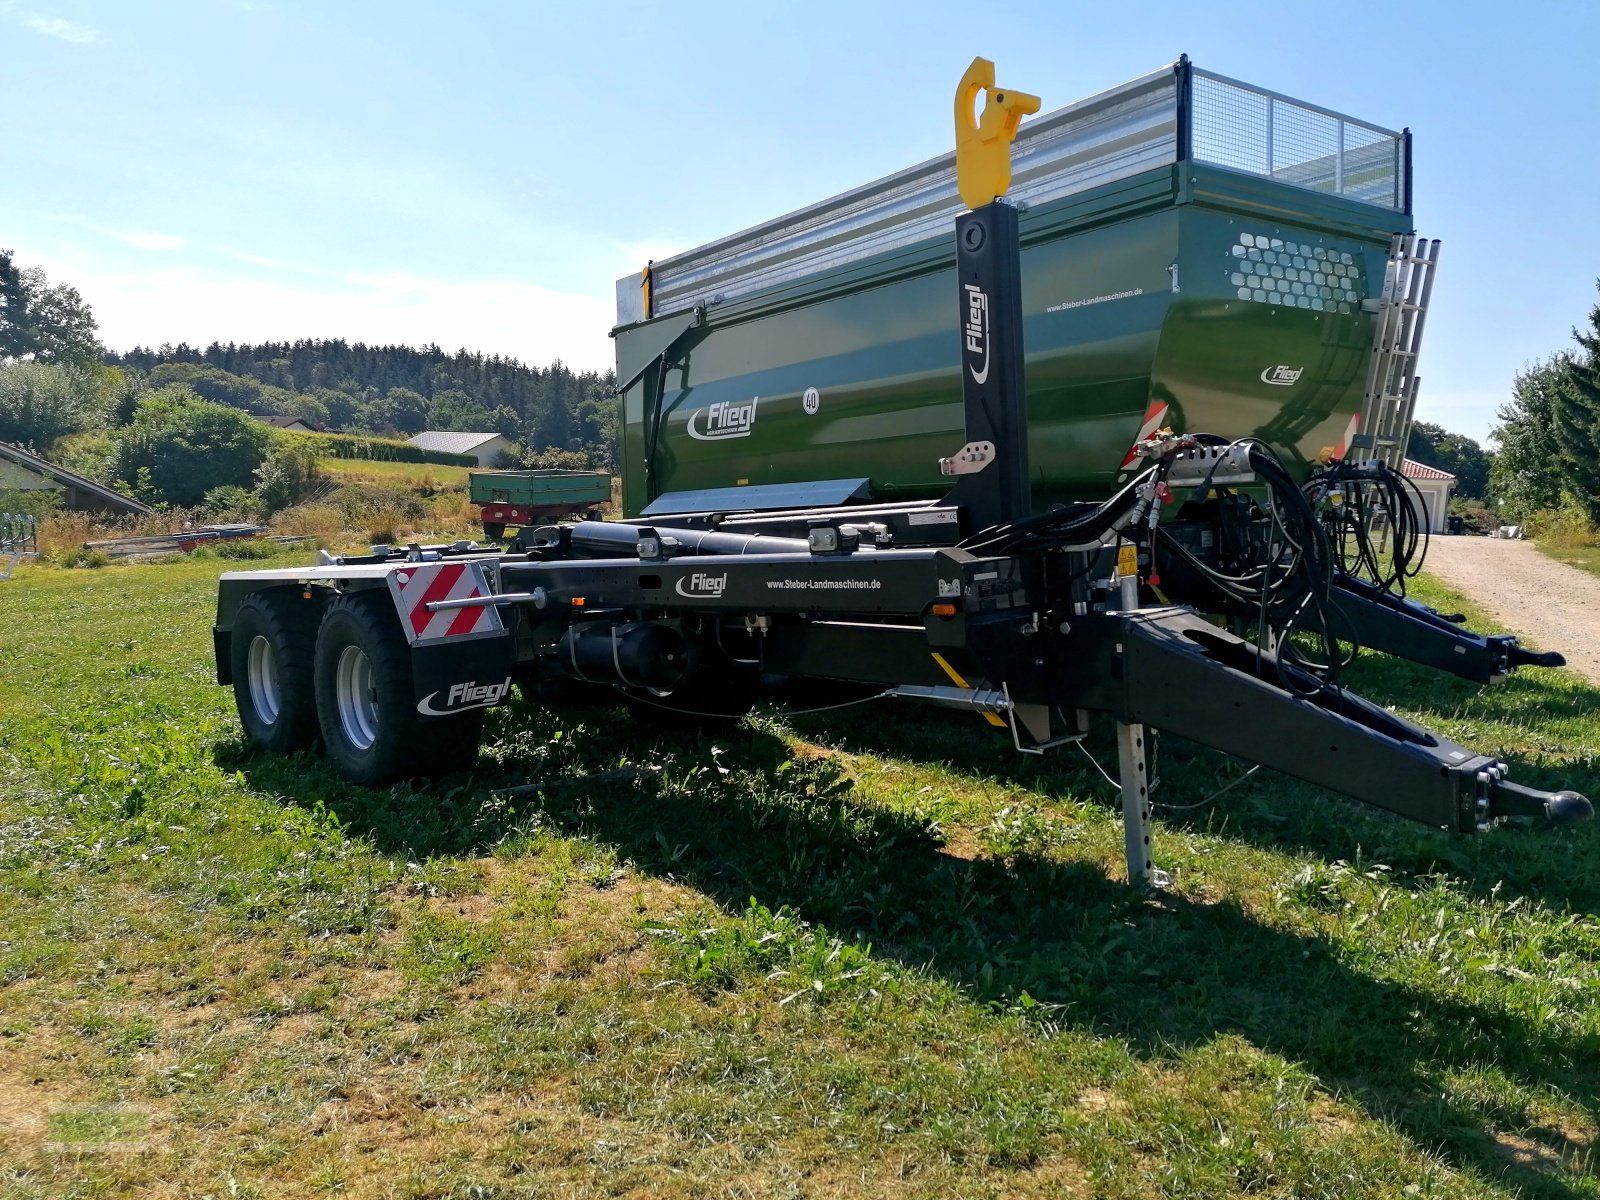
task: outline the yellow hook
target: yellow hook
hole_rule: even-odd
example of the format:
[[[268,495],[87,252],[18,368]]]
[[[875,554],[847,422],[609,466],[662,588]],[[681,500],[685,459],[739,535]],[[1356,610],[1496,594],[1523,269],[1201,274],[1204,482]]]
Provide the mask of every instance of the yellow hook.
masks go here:
[[[1022,117],[1036,113],[1042,104],[1039,97],[1015,91],[996,90],[994,62],[977,56],[963,75],[955,96],[956,153],[958,188],[963,201],[973,210],[1005,194],[1011,180],[1010,143],[1015,139]],[[976,114],[976,102],[979,91],[988,93],[981,117]]]

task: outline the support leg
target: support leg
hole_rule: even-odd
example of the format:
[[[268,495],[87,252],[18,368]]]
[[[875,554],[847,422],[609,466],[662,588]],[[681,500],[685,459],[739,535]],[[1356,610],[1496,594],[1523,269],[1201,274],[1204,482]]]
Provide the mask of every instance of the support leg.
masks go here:
[[[1123,806],[1126,857],[1129,883],[1151,887],[1166,887],[1171,879],[1153,865],[1146,728],[1141,724],[1118,723],[1117,727],[1120,783]]]

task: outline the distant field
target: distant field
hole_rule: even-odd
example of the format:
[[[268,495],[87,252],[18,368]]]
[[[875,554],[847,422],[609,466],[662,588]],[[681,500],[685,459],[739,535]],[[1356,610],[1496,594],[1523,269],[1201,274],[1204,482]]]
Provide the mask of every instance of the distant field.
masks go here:
[[[1241,765],[1167,738],[1157,759],[1157,862],[1175,875],[1175,891],[1147,898],[1125,888],[1115,797],[1079,751],[1029,759],[960,714],[876,705],[804,717],[770,713],[713,738],[655,731],[607,703],[556,709],[521,702],[492,713],[477,769],[428,788],[352,789],[315,758],[275,759],[248,752],[209,661],[215,574],[238,564],[188,561],[86,572],[25,565],[0,598],[0,1190],[9,1196],[786,1197],[1600,1197],[1600,829],[1455,839],[1367,812],[1265,771],[1209,801]],[[1359,690],[1450,735],[1514,759],[1517,779],[1600,793],[1600,693],[1558,673],[1525,673],[1485,690],[1402,664],[1370,661],[1351,671]],[[659,765],[659,784],[572,787],[510,798],[495,789],[532,780],[573,780],[624,762]],[[1087,748],[1107,765],[1115,752],[1103,729]],[[1423,587],[1429,602],[1465,609],[1460,597]],[[106,1141],[142,1152],[94,1153]]]
[[[345,459],[328,457],[318,460],[322,470],[331,477],[342,482],[355,483],[369,483],[408,488],[452,489],[467,487],[470,468],[461,466]]]

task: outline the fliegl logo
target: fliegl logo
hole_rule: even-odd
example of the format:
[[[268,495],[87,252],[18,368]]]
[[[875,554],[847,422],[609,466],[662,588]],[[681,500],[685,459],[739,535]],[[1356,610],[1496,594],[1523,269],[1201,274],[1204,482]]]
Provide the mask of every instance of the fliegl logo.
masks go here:
[[[1280,364],[1275,366],[1264,369],[1259,376],[1263,383],[1278,386],[1293,386],[1299,379],[1303,373],[1303,368]]]
[[[742,404],[730,402],[719,402],[692,414],[687,427],[690,436],[698,440],[710,441],[746,437],[751,433],[756,419],[759,397],[753,397],[750,401]]]
[[[728,578],[727,574],[714,575],[696,572],[678,579],[675,585],[676,592],[687,598],[720,598],[726,589]]]
[[[972,361],[967,364],[974,382],[981,385],[986,382],[990,367],[989,298],[980,288],[972,284],[964,284],[967,303],[964,327],[964,344],[966,352],[981,363],[981,368]]]
[[[448,689],[443,707],[436,707],[434,701],[440,693],[435,690],[417,704],[417,711],[423,715],[442,716],[471,709],[493,706],[506,697],[511,686],[512,678],[508,677],[501,682],[481,685],[475,681],[467,681],[454,684]]]

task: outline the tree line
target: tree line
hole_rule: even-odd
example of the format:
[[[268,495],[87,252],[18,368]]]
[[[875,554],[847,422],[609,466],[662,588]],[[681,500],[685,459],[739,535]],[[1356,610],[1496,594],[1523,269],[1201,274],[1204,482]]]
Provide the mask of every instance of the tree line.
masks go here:
[[[0,250],[0,364],[47,365],[112,376],[100,379],[99,390],[119,391],[101,414],[110,424],[126,424],[132,414],[131,393],[179,386],[206,400],[261,417],[294,417],[320,428],[370,435],[406,437],[426,429],[500,433],[518,445],[521,456],[610,469],[614,466],[618,421],[613,372],[574,371],[559,360],[541,369],[506,356],[391,345],[374,346],[331,339],[192,347],[183,343],[117,353],[101,347],[92,310],[73,286],[51,282],[41,268],[20,266],[10,250]],[[63,433],[83,432],[87,412],[83,389],[38,378],[25,390],[28,413],[0,419],[0,437],[46,449]]]
[[[1573,330],[1574,345],[1522,371],[1513,382],[1511,399],[1499,410],[1500,424],[1495,434],[1500,446],[1491,475],[1491,491],[1519,520],[1535,513],[1566,509],[1580,513],[1590,526],[1600,525],[1600,303],[1590,310],[1587,326]]]
[[[613,373],[576,372],[558,360],[546,368],[530,367],[512,358],[461,351],[449,355],[439,347],[373,346],[336,339],[309,339],[290,343],[212,344],[201,349],[182,344],[105,354],[105,363],[136,372],[156,386],[182,384],[207,399],[258,415],[299,418],[318,428],[386,436],[409,436],[426,429],[501,433],[533,457],[554,454],[576,457],[595,467],[613,467],[617,420]]]

